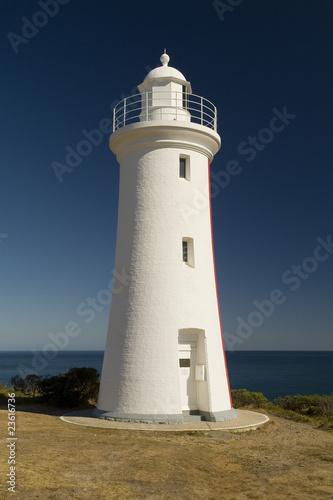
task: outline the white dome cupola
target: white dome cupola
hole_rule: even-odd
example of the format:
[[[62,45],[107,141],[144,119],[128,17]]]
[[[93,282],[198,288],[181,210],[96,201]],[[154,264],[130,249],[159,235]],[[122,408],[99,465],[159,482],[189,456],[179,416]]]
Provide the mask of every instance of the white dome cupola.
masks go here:
[[[142,96],[142,110],[140,120],[152,120],[161,119],[172,120],[177,119],[186,121],[190,121],[191,117],[190,113],[187,109],[188,101],[188,96],[192,91],[190,82],[187,81],[182,73],[176,69],[168,65],[170,59],[169,55],[165,51],[160,58],[162,65],[150,71],[138,88]]]
[[[149,72],[145,78],[143,83],[138,86],[140,92],[146,91],[151,84],[156,81],[165,82],[172,81],[186,87],[188,93],[192,93],[190,82],[186,81],[185,76],[178,70],[168,65],[170,60],[169,56],[165,51],[160,58],[160,60],[162,65],[157,67]]]

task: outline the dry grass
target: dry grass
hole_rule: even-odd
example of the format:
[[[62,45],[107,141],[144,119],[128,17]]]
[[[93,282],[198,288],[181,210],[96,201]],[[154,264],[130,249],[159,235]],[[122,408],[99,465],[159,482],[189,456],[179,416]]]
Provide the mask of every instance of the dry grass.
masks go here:
[[[239,434],[234,434],[223,431],[188,433],[175,433],[128,431],[81,427],[62,422],[56,415],[37,413],[34,407],[31,411],[17,412],[17,491],[14,498],[18,500],[41,499],[103,499],[107,500],[146,499],[151,500],[204,499],[208,500],[277,499],[333,499],[332,467],[333,434],[313,428],[308,424],[298,423],[275,417],[263,427],[257,430]],[[5,449],[0,469],[2,479],[0,497],[4,499],[14,495],[6,491],[7,455]],[[0,416],[1,435],[6,438],[7,412],[1,409]],[[2,439],[4,450],[7,443]]]

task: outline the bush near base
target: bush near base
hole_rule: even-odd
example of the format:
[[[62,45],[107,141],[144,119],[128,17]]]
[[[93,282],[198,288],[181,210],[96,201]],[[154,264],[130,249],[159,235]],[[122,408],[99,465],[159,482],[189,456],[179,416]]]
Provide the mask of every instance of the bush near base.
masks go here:
[[[236,390],[231,390],[232,399],[234,408],[251,407],[264,409],[272,413],[298,421],[318,423],[321,426],[328,429],[333,429],[333,395],[299,395],[282,397],[276,398],[273,402],[269,402],[262,393],[250,392],[245,389],[238,389]]]
[[[99,374],[95,368],[81,367],[83,368],[72,368],[61,375],[42,378],[42,377],[30,374],[23,379],[17,376],[13,377],[11,381],[14,390],[18,392],[17,396],[27,396],[25,399],[30,402],[36,402],[59,408],[73,408],[93,402],[97,401],[99,386]],[[1,403],[3,398],[0,398]]]

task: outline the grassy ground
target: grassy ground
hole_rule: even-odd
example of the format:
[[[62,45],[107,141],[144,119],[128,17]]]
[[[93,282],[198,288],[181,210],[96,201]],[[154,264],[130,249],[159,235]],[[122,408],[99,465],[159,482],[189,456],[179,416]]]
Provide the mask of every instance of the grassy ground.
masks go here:
[[[273,416],[268,424],[254,431],[236,434],[223,431],[178,433],[167,433],[111,430],[75,426],[62,421],[50,411],[36,405],[17,412],[17,485],[15,498],[19,500],[40,499],[103,499],[107,500],[146,499],[150,500],[169,499],[241,500],[246,499],[288,499],[316,500],[333,498],[333,434],[313,427],[309,424],[296,422]],[[0,431],[2,446],[0,469],[1,479],[0,498],[14,498],[14,494],[6,491],[6,475],[8,471],[6,443],[7,431],[7,411],[0,410]]]

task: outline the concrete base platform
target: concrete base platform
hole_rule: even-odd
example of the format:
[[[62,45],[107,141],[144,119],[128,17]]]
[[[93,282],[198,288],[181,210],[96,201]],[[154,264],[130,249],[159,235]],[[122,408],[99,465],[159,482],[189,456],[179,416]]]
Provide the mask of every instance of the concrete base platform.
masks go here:
[[[211,431],[215,430],[234,431],[242,431],[253,430],[269,421],[269,417],[263,414],[251,411],[237,409],[238,416],[232,420],[220,422],[209,422],[205,421],[197,422],[189,422],[181,424],[153,424],[143,423],[121,422],[100,419],[92,416],[93,410],[86,410],[74,412],[64,415],[60,417],[63,421],[72,424],[91,427],[124,430],[155,431],[170,431],[174,432],[191,431]]]

